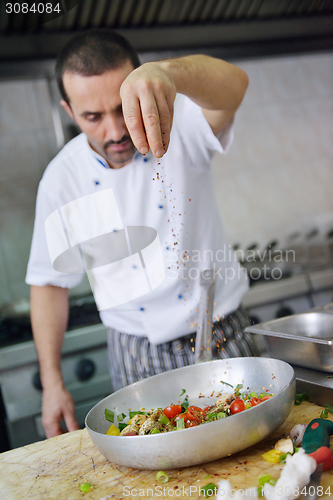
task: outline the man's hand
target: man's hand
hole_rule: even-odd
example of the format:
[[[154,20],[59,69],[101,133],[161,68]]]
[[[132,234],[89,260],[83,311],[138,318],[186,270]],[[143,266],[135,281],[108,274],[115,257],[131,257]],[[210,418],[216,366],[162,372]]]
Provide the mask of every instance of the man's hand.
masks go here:
[[[142,154],[146,154],[151,149],[155,157],[159,158],[163,156],[167,149],[169,144],[173,117],[173,108],[176,95],[176,87],[172,78],[162,69],[158,63],[147,63],[134,70],[125,80],[122,85],[120,91],[122,102],[122,109],[126,125],[133,142],[135,146]]]
[[[71,395],[64,386],[57,386],[50,389],[44,389],[43,393],[42,410],[42,424],[45,430],[46,436],[48,438],[60,435],[66,431],[61,427],[60,422],[64,420],[68,431],[78,430],[79,426],[75,416],[75,406]]]

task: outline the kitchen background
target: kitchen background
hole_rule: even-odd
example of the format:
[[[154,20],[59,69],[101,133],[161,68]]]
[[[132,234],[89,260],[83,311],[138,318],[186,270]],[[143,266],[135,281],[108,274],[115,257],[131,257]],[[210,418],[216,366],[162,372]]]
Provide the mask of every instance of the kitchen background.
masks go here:
[[[233,62],[245,70],[250,78],[250,84],[243,102],[236,116],[234,143],[227,155],[216,154],[212,163],[216,193],[224,225],[231,243],[244,251],[254,245],[263,250],[271,241],[278,241],[278,247],[285,248],[296,239],[303,240],[316,229],[315,238],[325,243],[328,233],[333,231],[333,52],[280,56]],[[29,288],[24,281],[33,227],[35,200],[38,183],[47,164],[58,151],[57,141],[49,89],[56,91],[51,81],[38,79],[0,80],[0,305],[29,296]],[[89,290],[86,280],[74,293],[79,294]],[[68,132],[69,120],[61,114]]]

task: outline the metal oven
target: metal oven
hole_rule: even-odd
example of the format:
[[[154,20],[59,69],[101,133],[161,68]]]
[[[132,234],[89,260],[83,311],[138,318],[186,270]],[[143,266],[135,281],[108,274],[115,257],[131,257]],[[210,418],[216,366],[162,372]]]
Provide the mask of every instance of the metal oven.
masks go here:
[[[0,435],[2,439],[1,451],[25,445],[46,438],[41,422],[41,399],[42,391],[39,374],[37,355],[31,335],[31,329],[29,320],[24,321],[25,327],[16,327],[13,319],[12,324],[12,334],[8,331],[9,326],[7,321],[7,331],[2,327],[0,334],[0,369],[1,391],[1,416]],[[65,335],[65,339],[62,352],[62,371],[66,387],[72,394],[76,408],[76,416],[81,427],[83,427],[85,415],[100,400],[112,392],[112,387],[108,367],[107,354],[106,327],[100,323],[98,313],[94,302],[90,299],[77,302],[70,309],[70,317],[69,328]]]

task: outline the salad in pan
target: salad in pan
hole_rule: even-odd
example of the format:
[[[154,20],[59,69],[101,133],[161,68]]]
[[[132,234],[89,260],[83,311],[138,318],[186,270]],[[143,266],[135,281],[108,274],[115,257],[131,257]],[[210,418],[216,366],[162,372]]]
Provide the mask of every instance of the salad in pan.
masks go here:
[[[258,394],[253,391],[245,391],[241,393],[242,384],[238,384],[235,389],[229,384],[222,382],[224,384],[228,385],[234,389],[233,393],[217,394],[217,398],[214,404],[208,405],[203,408],[189,404],[187,394],[182,402],[178,401],[177,404],[171,404],[164,408],[159,408],[146,411],[142,409],[135,411],[130,410],[128,416],[122,413],[115,418],[115,412],[105,409],[105,418],[112,423],[106,434],[108,435],[123,436],[150,435],[174,431],[193,427],[222,419],[249,409],[271,398],[273,395],[267,390]],[[184,388],[180,396],[185,395],[186,391]],[[115,424],[116,419],[118,423],[118,428]]]

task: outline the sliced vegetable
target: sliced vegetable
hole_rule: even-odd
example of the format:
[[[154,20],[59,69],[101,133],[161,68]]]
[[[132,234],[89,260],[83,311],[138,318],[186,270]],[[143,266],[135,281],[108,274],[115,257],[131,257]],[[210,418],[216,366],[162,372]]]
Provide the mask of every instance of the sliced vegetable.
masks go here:
[[[167,425],[170,421],[168,417],[163,413],[159,419],[159,422],[163,425]]]
[[[320,418],[325,419],[329,418],[328,417],[328,411],[329,410],[325,409],[323,410],[322,410],[320,414]]]
[[[118,422],[122,422],[126,416],[124,413],[121,413],[121,414],[117,416],[117,418]]]
[[[105,409],[105,416],[106,420],[107,420],[112,423],[114,422],[114,412],[108,409]]]
[[[303,393],[296,393],[295,398],[294,404],[296,405],[300,405],[305,399],[305,394]]]
[[[211,496],[215,494],[216,496],[218,488],[216,484],[212,483],[209,483],[201,488],[200,489],[200,494],[203,492],[206,498]]]
[[[259,486],[263,486],[263,485],[271,480],[271,476],[270,474],[266,474],[266,475],[259,476],[258,480]]]
[[[280,457],[280,462],[282,463],[286,463],[286,459],[288,455],[292,455],[293,454],[288,452],[283,454]]]
[[[183,388],[181,394],[178,395],[181,396],[186,393],[186,390],[184,389]]]
[[[270,463],[279,463],[280,461],[280,457],[282,454],[282,452],[274,449],[272,449],[261,456]]]
[[[185,424],[184,417],[180,418],[176,418],[176,428],[179,429],[185,429]]]
[[[90,484],[86,482],[87,483],[82,483],[80,486],[80,491],[85,493],[89,492],[90,488],[91,488],[91,484]]]
[[[183,402],[182,405],[183,411],[186,412],[189,406],[188,399],[189,398],[185,397]]]
[[[194,406],[189,406],[186,412],[186,418],[191,421],[193,421],[199,423],[203,421],[204,417],[204,410],[198,407]]]
[[[150,434],[157,434],[161,432],[159,429],[155,428],[148,433]]]
[[[222,381],[220,381],[223,385],[227,385],[231,387],[232,389],[233,387],[234,386],[226,382]]]
[[[251,405],[252,407],[258,405],[260,402],[259,398],[256,396],[252,396],[250,401],[251,403]]]
[[[119,436],[120,434],[120,430],[121,429],[117,428],[113,423],[109,428],[106,433],[106,435],[113,436]]]
[[[333,413],[333,405],[329,404],[325,406],[325,410],[326,410],[331,413]]]
[[[129,418],[131,419],[136,415],[144,415],[147,413],[142,411],[137,410],[139,411],[129,411]]]
[[[169,481],[169,477],[168,476],[165,472],[161,471],[160,471],[156,473],[156,478],[159,483],[165,483]]]
[[[128,424],[124,423],[119,423],[119,428],[120,432],[126,427],[127,427]]]

